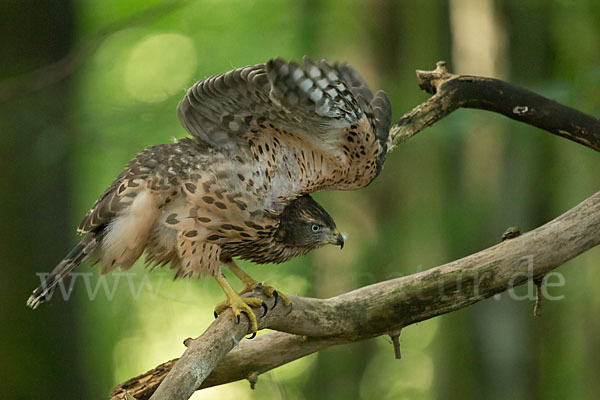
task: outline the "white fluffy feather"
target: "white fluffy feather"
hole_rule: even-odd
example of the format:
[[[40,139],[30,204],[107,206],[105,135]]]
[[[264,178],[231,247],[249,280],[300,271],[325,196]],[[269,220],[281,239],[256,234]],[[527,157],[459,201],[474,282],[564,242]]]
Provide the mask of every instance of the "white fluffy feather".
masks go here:
[[[103,272],[108,271],[117,266],[128,268],[132,266],[135,261],[141,254],[147,242],[149,234],[157,219],[160,214],[155,198],[149,191],[144,190],[137,195],[130,206],[126,208],[124,212],[114,218],[108,226],[106,234],[102,242],[102,258]]]

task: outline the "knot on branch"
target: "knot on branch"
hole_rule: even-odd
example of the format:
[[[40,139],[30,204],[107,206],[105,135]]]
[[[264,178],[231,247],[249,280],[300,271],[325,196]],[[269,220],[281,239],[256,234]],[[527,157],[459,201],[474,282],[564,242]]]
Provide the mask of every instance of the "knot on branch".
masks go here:
[[[436,64],[436,69],[432,71],[417,70],[416,72],[418,80],[418,84],[420,88],[428,93],[432,94],[436,94],[438,90],[442,83],[457,76],[448,72],[447,65],[446,61],[438,61]]]
[[[536,300],[534,305],[534,309],[533,313],[535,317],[537,317],[541,316],[543,295],[542,290],[545,278],[545,276],[533,280],[536,287]]]
[[[504,241],[518,237],[522,234],[521,233],[518,227],[514,226],[506,229],[501,238],[501,241],[504,242]]]
[[[258,375],[260,374],[256,371],[252,371],[254,372],[249,373],[247,377],[248,382],[249,381],[251,389],[254,390],[255,388],[255,386],[258,380]]]
[[[390,331],[389,335],[392,341],[393,346],[394,350],[394,354],[396,359],[401,359],[401,354],[399,338],[401,333],[402,328],[399,329],[391,332]]]

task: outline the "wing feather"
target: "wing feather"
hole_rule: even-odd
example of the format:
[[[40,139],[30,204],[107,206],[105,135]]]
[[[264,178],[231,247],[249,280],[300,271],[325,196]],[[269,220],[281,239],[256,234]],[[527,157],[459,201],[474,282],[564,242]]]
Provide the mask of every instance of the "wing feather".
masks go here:
[[[168,174],[164,174],[167,178],[158,176],[152,172],[157,168],[168,169],[170,165],[168,161],[169,153],[161,150],[161,148],[169,145],[158,145],[146,148],[130,161],[127,166],[97,200],[85,216],[78,227],[77,232],[83,234],[93,231],[107,224],[122,211],[131,205],[137,195],[144,190],[162,191],[169,190],[171,185],[167,185]]]
[[[292,132],[311,151],[317,150],[328,160],[333,160],[323,167],[322,174],[338,174],[330,179],[321,176],[321,181],[329,184],[314,184],[318,174],[308,174],[311,180],[303,183],[306,192],[327,189],[350,189],[366,186],[380,170],[385,157],[389,127],[391,119],[391,110],[387,96],[381,91],[374,96],[358,73],[347,65],[329,65],[325,60],[313,61],[305,57],[302,65],[277,58],[264,63],[237,69],[201,80],[191,87],[178,106],[177,115],[183,126],[196,140],[216,149],[237,149],[250,146],[252,141],[248,140],[248,133],[253,132],[262,135],[275,135],[267,127],[270,122]],[[358,178],[361,168],[372,169],[363,180]],[[299,145],[296,139],[292,145]]]

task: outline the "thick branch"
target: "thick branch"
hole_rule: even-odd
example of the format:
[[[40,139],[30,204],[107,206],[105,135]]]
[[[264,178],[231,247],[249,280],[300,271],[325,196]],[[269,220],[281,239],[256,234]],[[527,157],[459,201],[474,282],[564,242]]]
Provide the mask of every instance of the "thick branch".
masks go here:
[[[332,345],[352,342],[399,331],[404,326],[459,309],[533,279],[537,281],[551,270],[600,243],[600,191],[584,202],[542,227],[467,257],[420,273],[372,285],[329,299],[292,297],[293,308],[292,312],[279,305],[258,321],[260,329],[268,328],[280,331],[238,344],[248,330],[247,319],[236,325],[229,310],[223,313],[200,338],[186,341],[188,348],[179,361],[173,360],[118,386],[111,395],[113,399],[122,399],[127,392],[139,399],[187,399],[197,389],[246,378],[253,382],[259,374]],[[494,79],[451,75],[442,62],[434,72],[417,71],[421,88],[435,95],[408,113],[392,127],[391,134],[395,144],[401,143],[460,107],[478,108],[501,113],[511,118],[536,126],[600,151],[600,121],[531,92]]]
[[[236,325],[229,311],[215,321],[201,337],[188,343],[188,348],[167,379],[152,398],[187,399],[197,388],[218,385],[256,375],[329,346],[361,340],[385,334],[416,322],[459,309],[523,283],[540,277],[574,257],[600,243],[600,191],[584,202],[552,221],[530,232],[459,260],[412,275],[375,284],[329,299],[293,297],[293,311],[287,315],[283,307],[278,306],[259,321],[260,327],[283,331],[258,337],[252,341],[245,341],[227,355],[210,375],[209,368],[219,361],[223,353],[232,348],[243,336],[248,328],[247,321]],[[112,394],[113,398],[122,398],[124,391],[128,391],[139,400],[148,398],[168,371],[170,363],[157,372],[143,375],[121,385]]]

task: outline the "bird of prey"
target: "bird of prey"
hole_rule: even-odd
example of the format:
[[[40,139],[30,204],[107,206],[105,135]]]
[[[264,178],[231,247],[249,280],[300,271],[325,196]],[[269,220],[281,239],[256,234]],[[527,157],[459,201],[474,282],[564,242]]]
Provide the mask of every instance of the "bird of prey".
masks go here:
[[[302,65],[277,58],[264,63],[237,69],[201,80],[192,86],[178,105],[177,114],[182,126],[193,136],[173,143],[150,146],[138,154],[98,199],[78,227],[78,233],[86,235],[34,291],[27,303],[33,309],[46,300],[59,283],[86,258],[101,265],[101,272],[106,273],[118,267],[128,269],[146,251],[146,264],[153,266],[171,265],[176,277],[213,276],[225,292],[227,300],[216,308],[216,314],[231,306],[238,323],[242,312],[250,319],[250,331],[257,332],[257,320],[250,307],[266,306],[259,297],[240,297],[260,285],[233,262],[235,257],[261,263],[281,263],[327,244],[344,245],[333,218],[308,195],[316,191],[358,189],[367,185],[380,173],[388,148],[391,108],[387,95],[382,90],[373,95],[357,72],[346,64],[328,64],[325,60],[313,61],[304,57]],[[245,284],[242,293],[236,293],[220,271],[224,264]],[[261,285],[264,293],[289,306],[289,298],[268,285]]]

